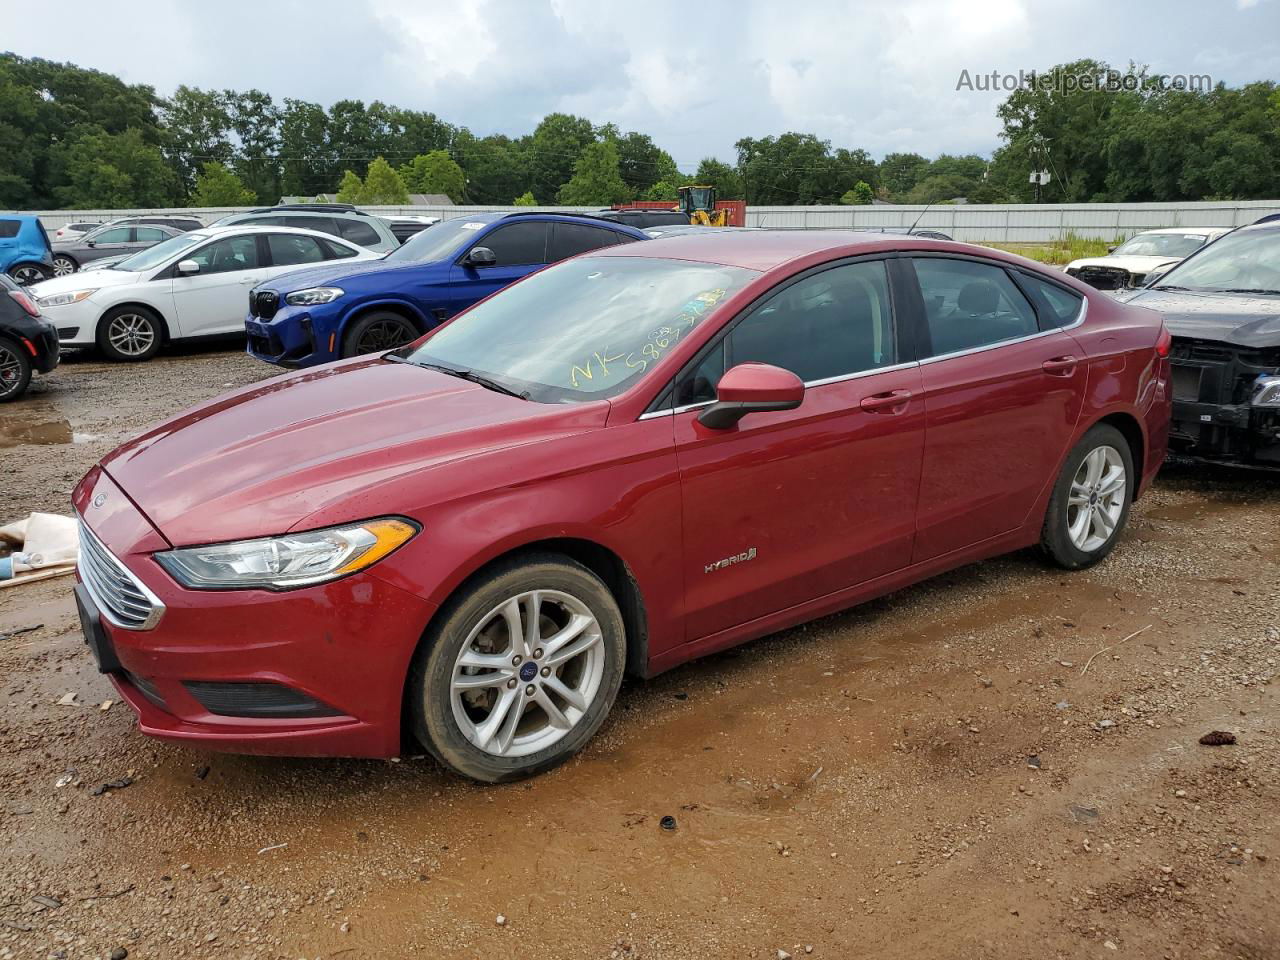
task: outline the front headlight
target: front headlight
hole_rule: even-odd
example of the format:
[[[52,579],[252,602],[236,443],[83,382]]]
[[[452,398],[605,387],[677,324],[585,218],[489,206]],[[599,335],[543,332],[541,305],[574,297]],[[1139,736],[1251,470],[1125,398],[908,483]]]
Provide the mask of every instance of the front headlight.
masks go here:
[[[396,518],[383,518],[357,524],[259,539],[178,549],[155,554],[157,561],[184,586],[196,589],[243,589],[256,588],[280,590],[326,582],[363,570],[392,552],[416,535],[419,528],[409,521]]]
[[[344,291],[340,288],[334,287],[316,287],[293,292],[286,295],[285,300],[287,304],[297,306],[306,306],[330,303],[343,295]]]
[[[92,288],[47,296],[38,299],[38,304],[42,307],[52,307],[77,303],[97,292],[97,288]]]
[[[1252,406],[1265,407],[1280,407],[1280,375],[1259,375],[1255,381],[1251,401]]]

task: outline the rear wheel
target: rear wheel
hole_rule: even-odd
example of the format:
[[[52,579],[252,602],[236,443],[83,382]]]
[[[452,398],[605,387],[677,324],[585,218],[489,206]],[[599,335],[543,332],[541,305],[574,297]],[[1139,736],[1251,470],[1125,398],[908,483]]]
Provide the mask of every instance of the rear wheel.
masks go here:
[[[9,275],[14,281],[21,285],[29,285],[37,283],[49,278],[49,274],[42,265],[30,263],[21,263],[10,268]]]
[[[419,332],[409,320],[399,314],[388,311],[375,311],[361,317],[355,321],[343,339],[343,358],[391,350],[409,343],[418,338]]]
[[[156,314],[144,307],[130,305],[116,308],[104,314],[99,322],[96,338],[98,347],[104,355],[113,360],[131,362],[149,360],[159,351],[163,337],[163,324]]]
[[[1127,520],[1136,479],[1128,441],[1115,427],[1099,423],[1089,430],[1069,455],[1052,494],[1042,530],[1041,547],[1053,562],[1067,569],[1081,569],[1099,562],[1113,549]]]
[[[6,337],[0,337],[0,403],[16,400],[24,394],[31,380],[32,370],[30,359],[28,354],[21,345]]]
[[[77,271],[79,267],[74,260],[64,255],[58,255],[53,258],[53,270],[54,276],[59,277],[69,275]]]
[[[611,708],[620,685],[625,659],[625,638],[621,612],[605,584],[585,567],[559,555],[534,554],[495,568],[448,605],[415,658],[408,686],[415,734],[438,760],[457,774],[484,782],[510,781],[540,773],[570,758],[594,735]]]

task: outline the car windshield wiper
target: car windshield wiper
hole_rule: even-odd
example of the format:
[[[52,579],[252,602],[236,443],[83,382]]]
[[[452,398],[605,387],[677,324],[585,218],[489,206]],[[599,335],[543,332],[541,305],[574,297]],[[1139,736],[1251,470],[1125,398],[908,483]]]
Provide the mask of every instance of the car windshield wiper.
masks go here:
[[[408,358],[394,354],[387,354],[385,359],[395,362],[405,363],[440,372],[472,382],[497,392],[524,400],[529,400],[531,395],[527,392],[518,392],[492,379],[470,370],[453,368],[438,364],[414,361]]]
[[[1190,288],[1176,285],[1156,284],[1150,289],[1177,291],[1190,292]]]
[[[1275,295],[1280,294],[1280,290],[1264,288],[1223,288],[1216,292],[1223,292],[1247,294]]]

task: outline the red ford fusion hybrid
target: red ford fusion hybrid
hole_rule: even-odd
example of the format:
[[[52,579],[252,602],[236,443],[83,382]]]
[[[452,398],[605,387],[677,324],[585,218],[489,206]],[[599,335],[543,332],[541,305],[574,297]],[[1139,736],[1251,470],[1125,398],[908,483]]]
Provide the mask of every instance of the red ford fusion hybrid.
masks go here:
[[[390,756],[422,745],[452,771],[486,782],[545,771],[582,748],[608,714],[624,674],[647,677],[699,656],[838,610],[963,564],[1037,544],[1052,562],[1076,570],[1105,558],[1164,457],[1170,410],[1169,338],[1158,317],[1023,259],[960,243],[854,233],[742,231],[680,236],[600,250],[547,268],[480,303],[408,347],[276,378],[199,405],[115,450],[83,479],[73,495],[83,534],[77,598],[89,646],[151,736],[251,754]]]

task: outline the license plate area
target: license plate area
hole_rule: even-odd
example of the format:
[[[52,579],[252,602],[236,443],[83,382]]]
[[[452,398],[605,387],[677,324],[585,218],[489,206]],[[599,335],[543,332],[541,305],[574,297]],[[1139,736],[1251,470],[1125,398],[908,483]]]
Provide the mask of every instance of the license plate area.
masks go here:
[[[74,589],[76,603],[83,635],[101,673],[123,672],[123,667],[116,654],[113,643],[102,624],[101,616],[91,597],[83,584],[77,583]]]

